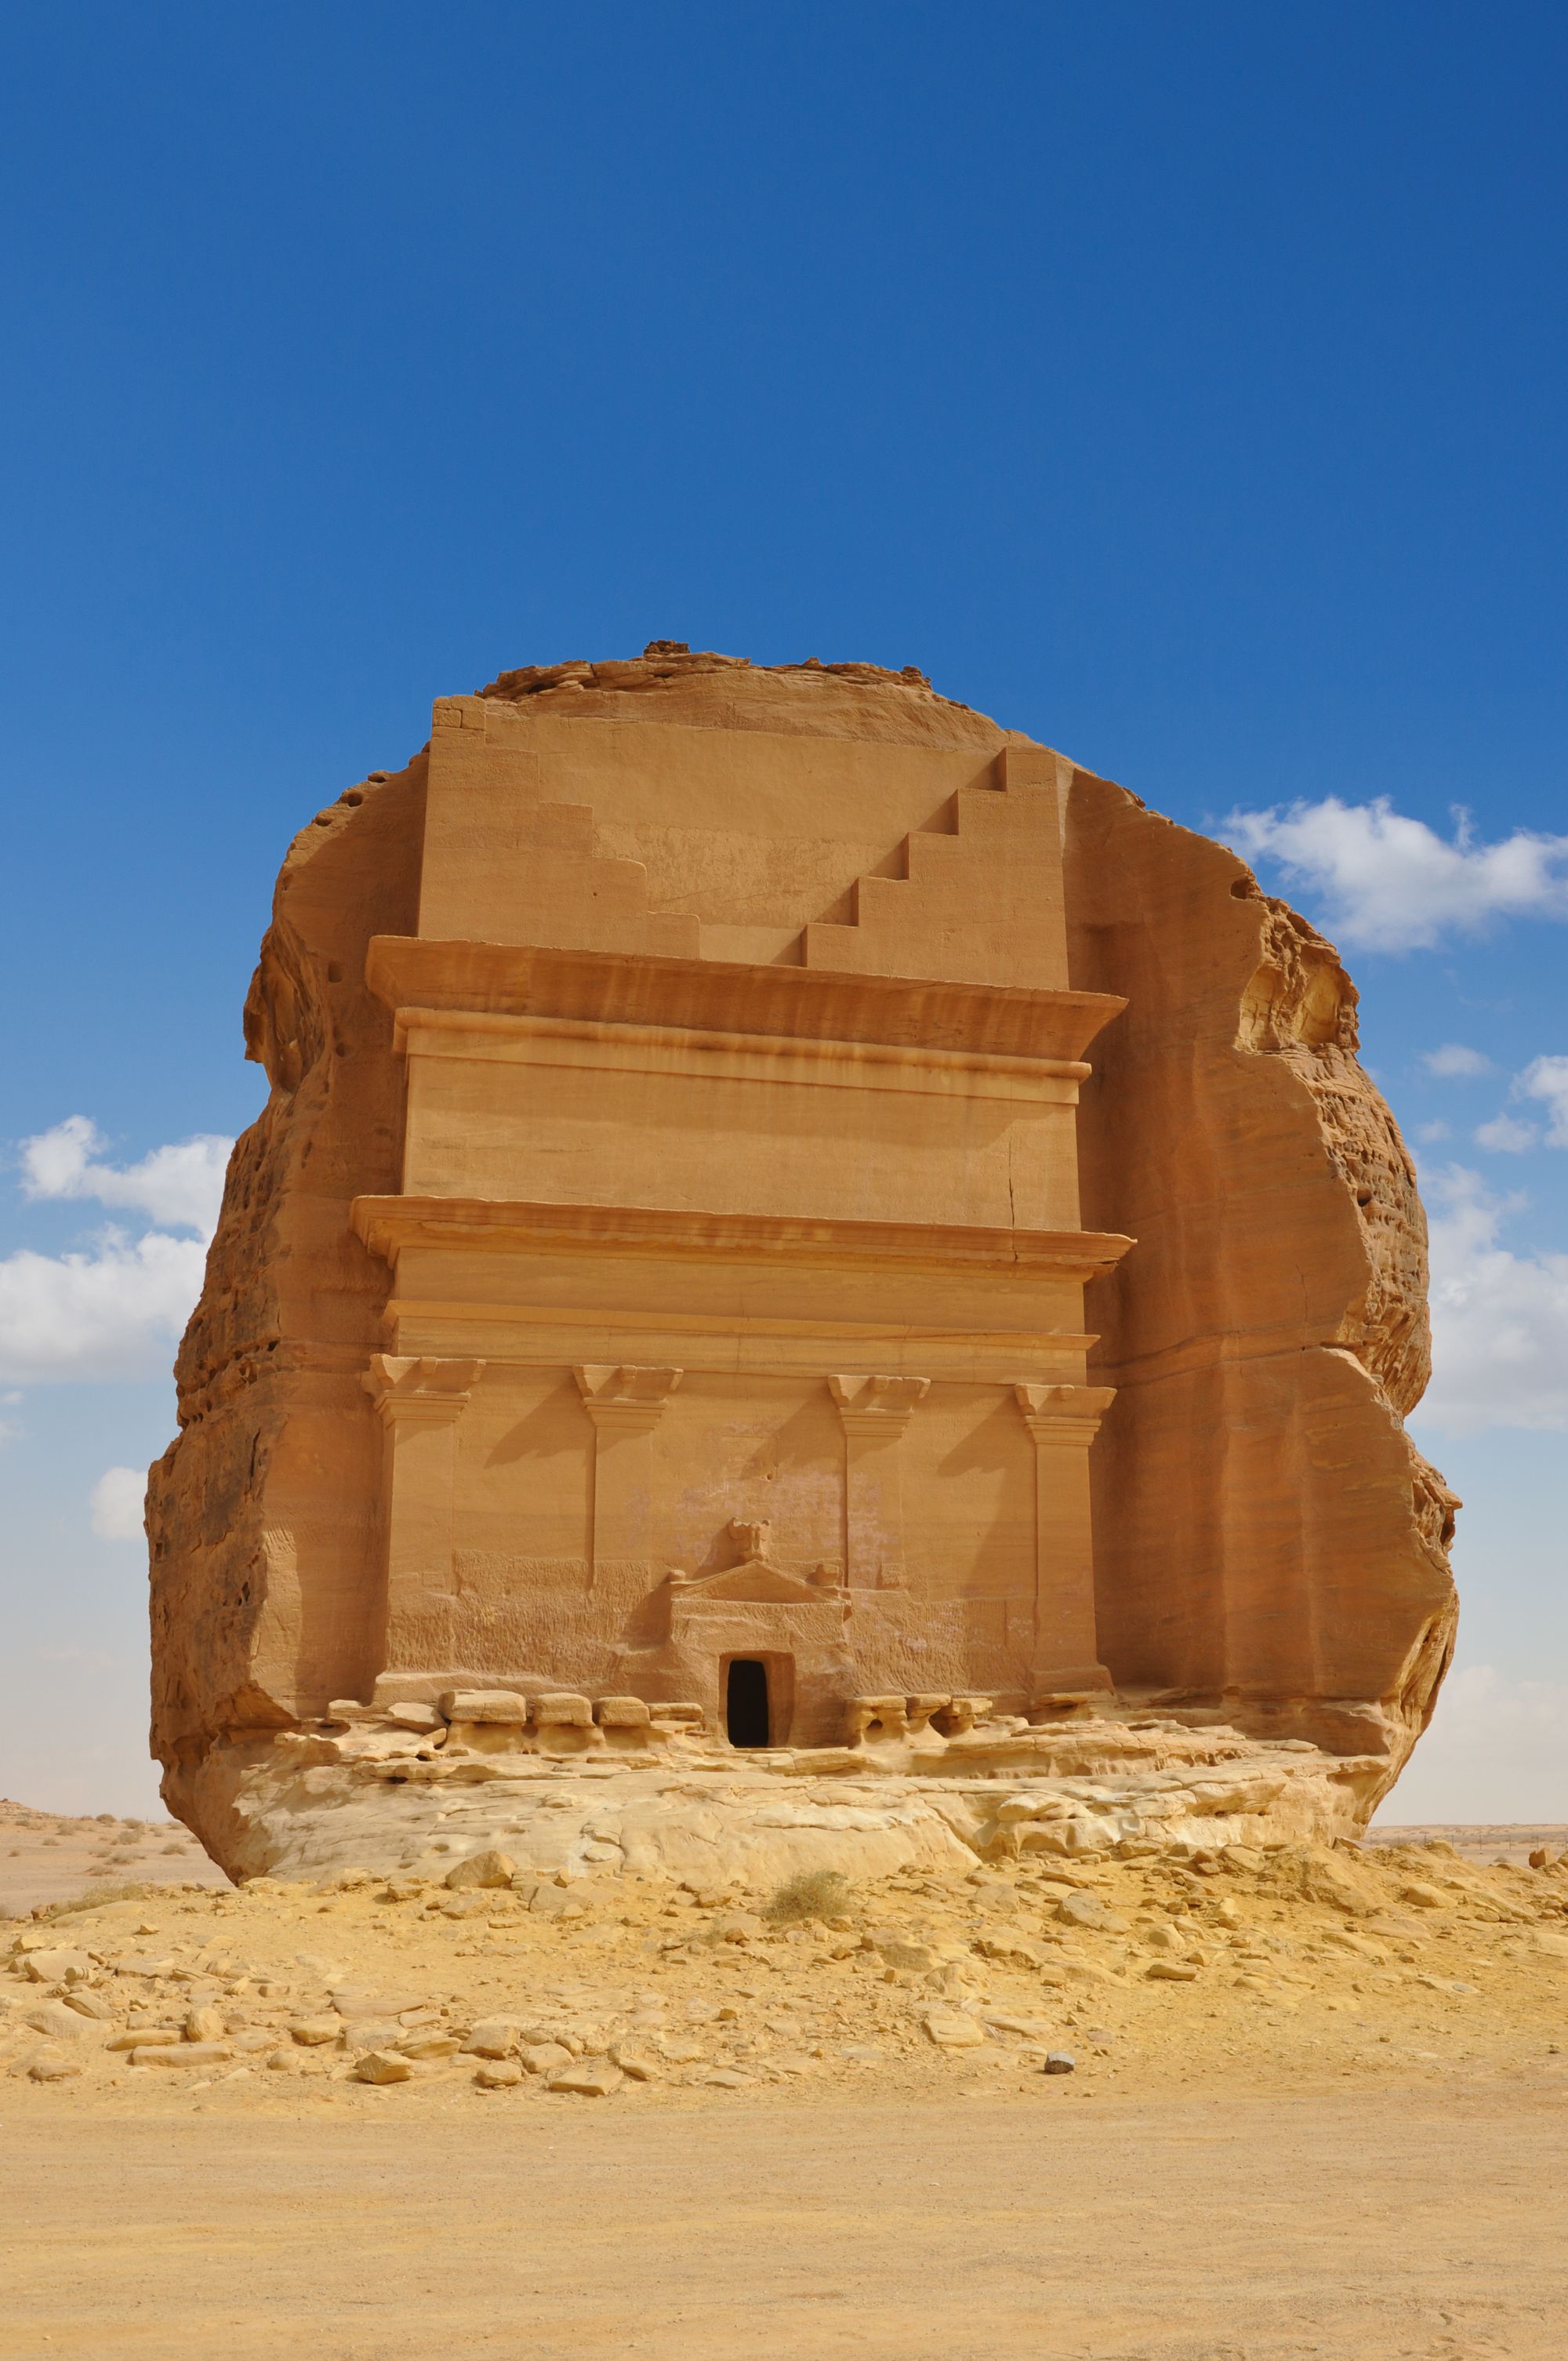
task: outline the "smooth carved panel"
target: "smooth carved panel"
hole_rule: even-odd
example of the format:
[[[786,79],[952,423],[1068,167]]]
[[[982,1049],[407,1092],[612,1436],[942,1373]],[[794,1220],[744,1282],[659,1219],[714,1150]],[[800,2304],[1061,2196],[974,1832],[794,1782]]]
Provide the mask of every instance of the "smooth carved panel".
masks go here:
[[[599,851],[591,808],[584,802],[562,799],[543,786],[537,756],[525,752],[488,750],[483,732],[438,725],[432,748],[425,861],[420,908],[420,933],[436,939],[456,937],[565,950],[634,951],[674,957],[696,957],[700,931],[696,917],[661,913],[651,908],[646,863]]]
[[[928,1378],[839,1374],[828,1378],[845,1434],[844,1556],[847,1581],[852,1586],[876,1588],[902,1587],[906,1576],[904,1482],[900,1449],[905,1428],[931,1385]]]
[[[1025,1084],[977,1065],[842,1055],[817,1048],[710,1049],[657,1027],[543,1032],[530,1024],[474,1028],[411,1022],[404,1190],[411,1195],[575,1202],[803,1218],[882,1220],[1062,1232],[1080,1228],[1071,1082],[1048,1075]]]
[[[690,1372],[655,1436],[658,1513],[657,1563],[701,1577],[733,1567],[741,1553],[736,1528],[767,1529],[767,1557],[791,1573],[808,1576],[822,1563],[841,1566],[844,1444],[841,1429],[821,1378],[775,1378]]]

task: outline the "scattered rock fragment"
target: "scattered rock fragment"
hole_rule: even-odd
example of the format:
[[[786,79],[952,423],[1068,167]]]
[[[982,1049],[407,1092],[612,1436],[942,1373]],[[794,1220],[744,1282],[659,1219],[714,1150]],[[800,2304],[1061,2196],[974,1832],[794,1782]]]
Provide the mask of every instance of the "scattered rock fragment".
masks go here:
[[[1109,1931],[1124,1925],[1096,1895],[1083,1892],[1072,1892],[1063,1896],[1057,1905],[1054,1915],[1058,1920],[1080,1928]]]
[[[86,1953],[76,1949],[34,1949],[23,1956],[26,1974],[35,1982],[50,1984],[84,1979],[93,1973],[93,1962]]]
[[[620,2088],[624,2078],[621,2070],[610,2060],[582,2061],[557,2070],[548,2077],[547,2087],[554,2092],[587,2097],[605,2097]]]
[[[521,2028],[516,2018],[501,2017],[484,2020],[475,2025],[462,2047],[465,2053],[497,2060],[509,2059],[519,2047]]]
[[[404,2056],[417,2060],[429,2061],[448,2058],[457,2053],[462,2046],[457,2034],[433,2027],[401,2035],[394,2046]]]
[[[65,2004],[80,2015],[93,2021],[102,2023],[113,2021],[117,2013],[112,2001],[101,1993],[81,1985],[69,1987],[60,1995]]]
[[[407,2058],[389,2049],[367,2052],[356,2061],[353,2070],[354,2078],[359,2081],[375,2085],[388,2085],[411,2080],[415,2070],[412,2062]]]
[[[523,2081],[522,2068],[510,2060],[484,2060],[476,2070],[474,2081],[479,2088],[494,2090],[516,2086]]]
[[[984,2044],[986,2037],[985,2029],[975,2017],[961,2011],[934,2009],[927,2012],[922,2021],[929,2039],[939,2048],[957,2049],[975,2048]]]
[[[90,2021],[60,2000],[52,1999],[25,2013],[23,2021],[30,2029],[57,2039],[71,2041],[83,2038],[90,2031]]]
[[[999,1934],[983,1933],[975,1937],[974,1949],[981,1957],[1002,1963],[1038,1969],[1047,1963],[1047,1955],[1042,1944],[1013,1929]]]
[[[492,1849],[478,1852],[455,1864],[446,1876],[445,1885],[453,1891],[510,1887],[517,1872],[517,1864],[503,1852]]]
[[[524,2043],[519,2053],[520,2063],[529,2073],[547,2077],[554,2071],[565,2068],[572,2062],[572,2052],[562,2044],[553,2041]]]

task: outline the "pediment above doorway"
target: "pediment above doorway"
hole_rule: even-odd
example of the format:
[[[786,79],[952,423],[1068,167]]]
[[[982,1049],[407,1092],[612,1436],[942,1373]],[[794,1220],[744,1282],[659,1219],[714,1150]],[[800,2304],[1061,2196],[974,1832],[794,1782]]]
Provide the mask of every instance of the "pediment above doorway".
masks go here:
[[[774,1564],[771,1555],[771,1524],[733,1519],[728,1531],[743,1554],[734,1565],[693,1576],[679,1568],[671,1568],[666,1579],[672,1596],[690,1602],[704,1598],[734,1602],[822,1605],[840,1587],[837,1574],[820,1566],[810,1576],[802,1576]]]

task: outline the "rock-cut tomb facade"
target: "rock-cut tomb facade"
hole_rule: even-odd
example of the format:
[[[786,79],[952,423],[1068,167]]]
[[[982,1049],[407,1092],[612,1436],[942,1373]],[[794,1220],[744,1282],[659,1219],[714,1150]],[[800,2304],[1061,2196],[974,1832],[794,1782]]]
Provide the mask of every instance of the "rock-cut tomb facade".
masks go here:
[[[290,849],[245,1019],[269,1102],[236,1148],[203,1297],[179,1355],[181,1435],[151,1475],[156,1729],[170,1799],[224,1858],[237,1793],[285,1741],[358,1722],[471,1754],[854,1759],[938,1770],[964,1751],[1082,1728],[1215,1728],[1354,1766],[1353,1812],[1370,1809],[1423,1727],[1453,1640],[1452,1499],[1402,1431],[1426,1378],[1424,1228],[1409,1154],[1355,1055],[1355,994],[1332,949],[1223,848],[1152,814],[1130,793],[903,675],[856,665],[764,668],[657,643],[641,660],[528,670],[435,704],[430,744],[401,771],[354,785]]]

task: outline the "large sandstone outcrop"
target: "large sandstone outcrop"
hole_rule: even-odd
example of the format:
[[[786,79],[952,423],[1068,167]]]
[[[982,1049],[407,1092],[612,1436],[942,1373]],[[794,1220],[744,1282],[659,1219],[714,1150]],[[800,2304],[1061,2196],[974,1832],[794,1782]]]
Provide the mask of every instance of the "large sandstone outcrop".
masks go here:
[[[1101,1642],[1119,1680],[1238,1713],[1247,1727],[1384,1756],[1393,1775],[1425,1726],[1452,1652],[1455,1609],[1447,1556],[1456,1503],[1401,1427],[1430,1378],[1425,1223],[1411,1161],[1390,1112],[1356,1060],[1356,994],[1332,948],[1223,847],[1149,813],[1126,791],[1076,771],[1069,807],[1067,895],[1073,981],[1125,994],[1128,1007],[1098,1044],[1079,1129],[1084,1198],[1099,1224],[1137,1236],[1137,1254],[1090,1290],[1090,1323],[1102,1331],[1095,1373],[1118,1389],[1093,1461]]]
[[[1193,1731],[1212,1734],[1211,1763],[1247,1760],[1250,1803],[1290,1836],[1364,1819],[1423,1727],[1452,1643],[1451,1498],[1401,1430],[1426,1378],[1424,1223],[1398,1129],[1354,1058],[1354,994],[1332,949],[1220,846],[1149,814],[1134,796],[903,675],[856,665],[762,668],[657,644],[638,661],[506,674],[479,697],[438,702],[432,742],[404,771],[354,785],[290,848],[245,1021],[271,1093],[236,1150],[203,1294],[179,1355],[181,1437],[151,1472],[155,1740],[170,1803],[238,1872],[339,1856],[317,1823],[336,1811],[367,1861],[370,1798],[626,1758],[703,1779],[750,1746],[772,1771],[877,1775],[893,1802],[973,1777],[1067,1778],[1046,1740],[1070,1722],[1124,1783],[1098,1817],[1080,1787],[1037,1806],[1095,1844],[1146,1839],[1124,1791],[1140,1752],[1156,1805]],[[424,1842],[411,1792],[384,1819],[389,1862]]]

